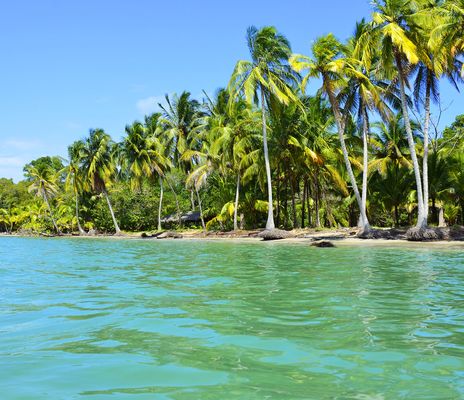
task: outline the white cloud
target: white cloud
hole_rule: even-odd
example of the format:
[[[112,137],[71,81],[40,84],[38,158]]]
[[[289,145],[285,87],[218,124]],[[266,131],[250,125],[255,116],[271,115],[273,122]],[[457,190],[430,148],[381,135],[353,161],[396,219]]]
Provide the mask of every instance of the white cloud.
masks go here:
[[[146,90],[146,86],[142,84],[134,84],[130,86],[130,92],[135,93],[141,93],[145,91]]]
[[[26,162],[22,158],[18,157],[0,156],[0,166],[2,167],[11,168],[18,167],[22,167],[24,166]]]
[[[5,147],[11,149],[23,151],[24,150],[37,149],[37,148],[42,146],[43,143],[36,139],[26,140],[8,139],[3,142],[2,143],[2,147]]]
[[[81,124],[71,121],[67,121],[64,125],[66,129],[73,131],[75,131],[82,130],[83,128]]]
[[[152,113],[160,110],[158,103],[164,103],[165,99],[164,95],[162,96],[152,96],[142,99],[138,100],[136,103],[137,110],[138,110],[140,114],[144,115],[148,115]]]

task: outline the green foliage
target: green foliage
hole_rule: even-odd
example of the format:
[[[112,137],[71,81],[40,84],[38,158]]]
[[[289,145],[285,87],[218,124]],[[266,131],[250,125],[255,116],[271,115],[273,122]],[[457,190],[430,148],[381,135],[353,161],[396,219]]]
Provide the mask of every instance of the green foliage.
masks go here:
[[[291,53],[290,42],[273,27],[249,28],[246,35],[251,57],[237,62],[227,87],[200,101],[186,91],[166,97],[160,111],[126,126],[122,140],[117,144],[103,129],[92,129],[86,137],[68,146],[68,160],[47,156],[32,161],[24,167],[25,180],[17,183],[0,178],[0,231],[71,232],[93,229],[104,232],[135,231],[152,231],[162,228],[163,217],[170,216],[170,225],[181,228],[182,213],[198,210],[208,229],[262,228],[273,215],[280,228],[349,226],[357,224],[360,212],[363,220],[379,226],[412,225],[416,210],[431,208],[429,223],[437,224],[440,208],[449,224],[464,223],[464,115],[457,116],[455,122],[442,132],[434,131],[428,106],[439,99],[439,80],[446,76],[457,88],[461,82],[463,44],[464,8],[461,0],[431,1],[374,0],[372,21],[359,21],[352,38],[343,44],[330,33],[313,41],[311,57]],[[309,81],[315,78],[322,79],[320,90],[310,95],[305,93]]]

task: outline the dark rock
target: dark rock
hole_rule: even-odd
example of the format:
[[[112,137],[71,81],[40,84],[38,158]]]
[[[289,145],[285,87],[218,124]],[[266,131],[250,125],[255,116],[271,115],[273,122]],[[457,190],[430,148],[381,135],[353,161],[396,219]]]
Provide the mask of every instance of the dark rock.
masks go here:
[[[257,236],[265,241],[276,240],[285,239],[294,237],[294,235],[290,232],[278,229],[272,229],[270,230],[266,229],[258,234]]]
[[[311,246],[323,248],[331,248],[336,247],[332,242],[328,241],[318,241],[311,243]]]

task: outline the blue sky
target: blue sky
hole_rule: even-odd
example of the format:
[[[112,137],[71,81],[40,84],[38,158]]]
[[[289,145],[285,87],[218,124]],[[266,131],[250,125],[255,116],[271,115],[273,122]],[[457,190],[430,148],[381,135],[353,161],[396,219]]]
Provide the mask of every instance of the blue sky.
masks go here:
[[[289,39],[295,52],[308,54],[311,43],[317,36],[331,32],[345,40],[352,32],[356,20],[371,15],[369,0],[328,0],[324,2],[313,0],[268,0],[200,1],[98,0],[61,1],[55,0],[27,1],[3,2],[0,29],[0,51],[3,56],[0,65],[0,176],[21,180],[23,165],[32,159],[45,155],[66,155],[67,145],[85,136],[90,128],[102,127],[117,140],[123,135],[125,125],[154,110],[155,105],[165,94],[187,90],[199,98],[203,89],[211,94],[219,87],[226,86],[236,60],[249,57],[244,35],[248,26],[274,25]],[[441,125],[452,121],[455,115],[463,112],[461,96],[446,86],[442,95],[444,107],[448,107]]]

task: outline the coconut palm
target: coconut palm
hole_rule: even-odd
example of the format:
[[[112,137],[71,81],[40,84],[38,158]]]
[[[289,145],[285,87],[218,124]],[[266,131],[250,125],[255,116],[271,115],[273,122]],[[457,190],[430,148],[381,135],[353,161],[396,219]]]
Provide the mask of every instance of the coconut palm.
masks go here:
[[[464,27],[464,0],[445,0],[440,6],[435,8],[432,20],[433,25],[432,27],[428,45],[434,49],[443,48],[448,49],[453,57],[455,57],[464,51],[464,38],[462,34]]]
[[[362,189],[361,194],[363,211],[366,215],[368,171],[369,156],[368,149],[370,130],[370,120],[369,115],[376,110],[384,120],[390,118],[392,114],[386,103],[387,100],[392,100],[392,94],[386,88],[390,89],[387,82],[378,79],[375,75],[376,70],[375,66],[368,71],[362,59],[362,55],[364,51],[363,46],[371,46],[371,43],[366,43],[361,40],[362,36],[369,30],[369,25],[363,20],[357,23],[353,37],[349,41],[345,50],[352,66],[358,73],[350,73],[346,87],[342,91],[340,97],[346,116],[349,117],[350,112],[355,115],[362,134],[363,148],[363,158]]]
[[[165,100],[166,104],[159,103],[159,107],[162,109],[163,113],[158,122],[165,138],[165,142],[171,152],[170,157],[172,157],[174,164],[187,171],[192,167],[187,161],[179,162],[182,156],[186,150],[193,147],[191,141],[191,132],[196,128],[199,123],[199,109],[200,105],[198,101],[190,98],[190,93],[185,91],[179,96],[176,94],[170,97],[165,94]]]
[[[431,102],[437,104],[439,101],[439,81],[442,75],[445,75],[454,87],[458,90],[458,84],[461,80],[460,74],[461,64],[460,60],[454,57],[450,48],[443,43],[433,46],[430,33],[439,22],[444,20],[439,12],[439,2],[432,0],[428,0],[419,11],[415,14],[416,18],[413,19],[414,25],[415,40],[420,42],[426,53],[426,59],[419,62],[415,67],[414,92],[415,106],[419,111],[423,109],[424,114],[423,123],[423,160],[422,167],[423,189],[424,213],[425,225],[427,222],[429,211],[429,173],[428,169],[429,147],[429,140],[431,120]]]
[[[51,166],[45,165],[42,167],[37,167],[29,163],[25,168],[25,174],[27,178],[31,183],[28,189],[29,191],[34,193],[44,201],[46,205],[55,230],[59,234],[61,234],[56,222],[50,203],[50,199],[56,195],[59,189],[58,185],[59,177],[59,173],[51,168]]]
[[[427,221],[424,206],[423,185],[409,113],[406,89],[409,84],[408,75],[412,67],[421,61],[428,65],[430,60],[421,43],[417,40],[417,36],[413,30],[415,14],[420,10],[418,3],[410,0],[374,0],[373,28],[366,36],[374,37],[378,45],[373,47],[378,49],[384,71],[392,76],[395,69],[400,92],[401,104],[410,154],[416,183],[416,191],[418,203],[418,217],[416,226],[419,230],[427,227]],[[364,51],[364,62],[369,66],[372,59],[368,51]]]
[[[91,129],[88,136],[84,141],[81,151],[81,165],[85,178],[85,184],[91,188],[95,193],[101,193],[105,198],[114,224],[116,235],[119,235],[121,232],[112,207],[110,199],[108,195],[108,186],[114,181],[116,170],[116,166],[114,154],[114,144],[110,136],[101,129]]]
[[[247,31],[247,41],[252,61],[242,60],[237,62],[231,77],[228,88],[231,95],[231,101],[235,101],[241,94],[249,104],[253,104],[259,97],[261,102],[263,145],[268,197],[268,216],[265,229],[275,229],[273,211],[273,198],[267,134],[266,109],[266,97],[273,96],[286,105],[291,101],[298,101],[290,86],[295,80],[295,76],[292,72],[287,61],[291,53],[290,45],[287,39],[277,31],[275,27],[266,26],[258,30],[255,26],[251,26]]]
[[[164,155],[165,150],[155,133],[151,129],[155,116],[150,116],[149,123],[144,125],[140,122],[136,121],[131,125],[126,126],[126,135],[119,147],[119,157],[122,168],[126,173],[131,184],[132,190],[139,190],[141,183],[144,179],[153,180],[158,177],[160,186],[160,195],[158,213],[158,230],[161,230],[161,211],[163,196],[163,180],[165,176],[165,170],[170,167],[171,163],[169,159]]]
[[[322,86],[321,90],[327,95],[333,111],[345,165],[358,205],[361,214],[362,230],[364,232],[368,231],[370,227],[369,223],[351,164],[345,141],[345,122],[337,94],[346,84],[345,76],[358,76],[360,79],[364,74],[357,70],[343,54],[344,49],[340,42],[335,38],[333,34],[329,34],[319,38],[314,43],[312,47],[313,58],[297,54],[292,55],[290,62],[293,68],[298,72],[306,70],[307,74],[302,83],[304,89],[309,78],[322,78]]]
[[[68,147],[68,152],[69,164],[65,168],[66,178],[65,183],[65,187],[69,189],[70,188],[72,189],[75,199],[75,215],[79,232],[81,234],[86,234],[82,227],[80,223],[79,214],[79,197],[83,187],[82,175],[79,166],[81,155],[81,151],[84,145],[83,141],[77,141]]]
[[[220,157],[220,170],[224,172],[225,178],[227,173],[231,173],[236,177],[235,192],[235,198],[233,204],[233,222],[234,230],[238,230],[238,213],[243,166],[242,162],[249,153],[254,150],[258,140],[256,133],[258,128],[257,123],[259,122],[255,111],[241,99],[231,103],[229,93],[227,90],[222,89],[218,91],[214,100],[210,99],[208,95],[205,106],[207,110],[207,116],[205,119],[205,129],[210,132],[209,138],[210,144],[210,151]],[[230,206],[226,209],[230,210]]]

